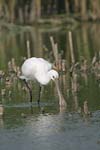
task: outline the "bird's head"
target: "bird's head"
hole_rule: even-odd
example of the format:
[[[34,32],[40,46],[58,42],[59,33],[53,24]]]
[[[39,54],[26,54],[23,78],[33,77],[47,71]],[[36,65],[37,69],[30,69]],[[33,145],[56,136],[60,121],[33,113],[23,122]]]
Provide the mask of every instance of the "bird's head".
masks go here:
[[[58,72],[52,69],[52,70],[49,71],[49,73],[50,79],[54,80],[59,78],[59,76]]]

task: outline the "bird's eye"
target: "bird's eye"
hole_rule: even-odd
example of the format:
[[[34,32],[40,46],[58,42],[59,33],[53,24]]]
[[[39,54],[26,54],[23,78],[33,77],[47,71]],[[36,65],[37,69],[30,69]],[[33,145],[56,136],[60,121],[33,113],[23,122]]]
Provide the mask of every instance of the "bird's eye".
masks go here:
[[[53,74],[51,78],[53,80],[55,80],[55,76]]]
[[[53,76],[53,79],[55,79],[55,76]]]

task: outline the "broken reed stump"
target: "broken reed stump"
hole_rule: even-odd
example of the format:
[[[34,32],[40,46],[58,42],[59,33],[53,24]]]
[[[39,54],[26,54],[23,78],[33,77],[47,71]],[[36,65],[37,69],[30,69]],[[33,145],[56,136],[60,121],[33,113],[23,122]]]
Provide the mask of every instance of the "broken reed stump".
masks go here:
[[[54,40],[52,36],[51,35],[50,39],[52,47],[53,54],[55,59],[55,64],[57,68],[58,71],[59,69],[59,65],[58,65],[60,61],[59,58],[58,47],[57,43],[54,43]],[[58,95],[59,99],[59,106],[62,107],[66,107],[67,105],[67,104],[64,98],[60,88],[59,81],[60,80],[55,80],[55,83]]]
[[[0,116],[1,118],[4,114],[4,108],[2,104],[0,104]]]
[[[54,43],[54,40],[52,36],[50,36],[50,39],[52,47],[53,54],[56,62],[58,62],[58,47],[57,43]]]
[[[26,41],[27,51],[27,57],[30,58],[31,56],[30,43],[30,41],[28,40]]]
[[[59,98],[59,106],[62,107],[66,107],[67,105],[67,104],[64,98],[60,88],[59,81],[60,80],[55,80],[55,83],[57,91]]]
[[[65,72],[66,70],[66,61],[64,59],[63,60],[61,55],[58,51],[58,44],[54,42],[54,38],[51,36],[50,35],[50,40],[52,48],[53,55],[55,60],[55,65],[57,69],[57,70]]]
[[[75,62],[74,50],[73,46],[72,33],[70,30],[68,33],[69,41],[69,45],[70,49],[71,61],[73,65]]]
[[[88,102],[89,101],[85,100],[83,106],[83,111],[85,115],[90,115],[90,112],[88,106]]]

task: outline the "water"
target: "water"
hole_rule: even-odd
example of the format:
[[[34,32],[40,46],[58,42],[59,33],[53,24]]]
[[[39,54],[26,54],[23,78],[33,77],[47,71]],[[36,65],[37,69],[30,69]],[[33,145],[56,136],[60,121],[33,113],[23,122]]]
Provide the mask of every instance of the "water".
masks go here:
[[[17,150],[17,149],[21,150],[34,149],[36,150],[41,149],[46,149],[50,150],[51,149],[55,150],[56,149],[63,150],[67,149],[69,150],[76,149],[74,150],[82,149],[82,150],[91,148],[91,150],[99,150],[100,146],[100,131],[99,133],[100,125],[100,119],[99,114],[100,116],[100,111],[97,111],[93,113],[91,117],[82,117],[78,114],[77,113],[59,112],[52,113],[52,109],[50,114],[49,112],[44,114],[38,113],[30,115],[31,114],[27,114],[25,118],[18,116],[12,115],[3,120],[0,120],[0,124],[1,128],[0,133],[0,149],[3,150],[13,149]]]
[[[4,116],[0,118],[0,150],[25,150],[29,149],[36,150],[52,150],[85,150],[89,149],[94,150],[100,150],[100,131],[99,133],[100,125],[100,75],[100,69],[96,69],[94,73],[90,68],[88,72],[79,72],[79,70],[76,70],[73,78],[70,76],[71,58],[69,41],[68,32],[69,31],[66,27],[49,29],[47,28],[32,28],[27,27],[27,29],[22,29],[14,31],[10,30],[0,30],[0,69],[6,74],[0,76],[0,88],[1,92],[0,97],[0,102],[3,103],[4,109]],[[9,67],[8,62],[14,58],[15,67],[20,67],[24,59],[24,57],[28,57],[29,55],[39,57],[43,57],[52,61],[53,59],[49,37],[52,35],[58,44],[59,50],[60,55],[61,54],[62,58],[66,60],[67,71],[61,74],[60,79],[60,83],[62,91],[67,103],[68,107],[65,109],[59,108],[58,101],[58,96],[53,82],[50,82],[43,90],[41,99],[40,108],[38,107],[37,102],[39,88],[38,84],[34,81],[31,85],[33,90],[33,102],[31,108],[29,101],[29,95],[27,90],[23,82],[19,80],[14,72]],[[75,62],[80,62],[83,58],[87,60],[89,68],[91,65],[92,60],[95,54],[96,55],[99,63],[99,52],[100,48],[99,35],[99,24],[84,24],[83,26],[79,26],[72,30],[72,35],[73,41]],[[84,111],[84,101],[88,101],[88,109],[91,115],[86,115]],[[27,40],[31,41],[30,42],[30,50],[28,50],[27,45]]]

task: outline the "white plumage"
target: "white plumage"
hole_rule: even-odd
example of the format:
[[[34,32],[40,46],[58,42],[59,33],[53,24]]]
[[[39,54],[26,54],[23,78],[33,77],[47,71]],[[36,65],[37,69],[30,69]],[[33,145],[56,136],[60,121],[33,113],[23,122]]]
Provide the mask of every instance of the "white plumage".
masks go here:
[[[26,60],[25,61],[22,66],[21,68],[22,74],[23,75],[19,78],[23,79],[27,80],[25,81],[32,80],[36,79],[41,85],[45,85],[48,84],[51,79],[54,80],[59,77],[58,72],[52,69],[52,64],[42,58],[41,58],[31,57],[33,58],[29,58]]]
[[[28,84],[28,82],[26,81],[30,80],[34,80],[34,79],[38,81],[40,85],[39,92],[39,96],[37,100],[38,104],[40,103],[41,93],[41,85],[45,85],[49,83],[51,81],[49,80],[54,80],[57,90],[59,98],[59,104],[60,106],[64,106],[65,108],[66,104],[66,101],[64,99],[60,89],[58,80],[56,80],[60,77],[59,76],[58,72],[53,69],[52,64],[42,58],[41,58],[31,57],[33,58],[29,58],[23,63],[21,68],[22,74],[20,77],[21,80],[22,78],[25,83],[29,91],[30,95],[30,102],[32,102],[32,90]]]

